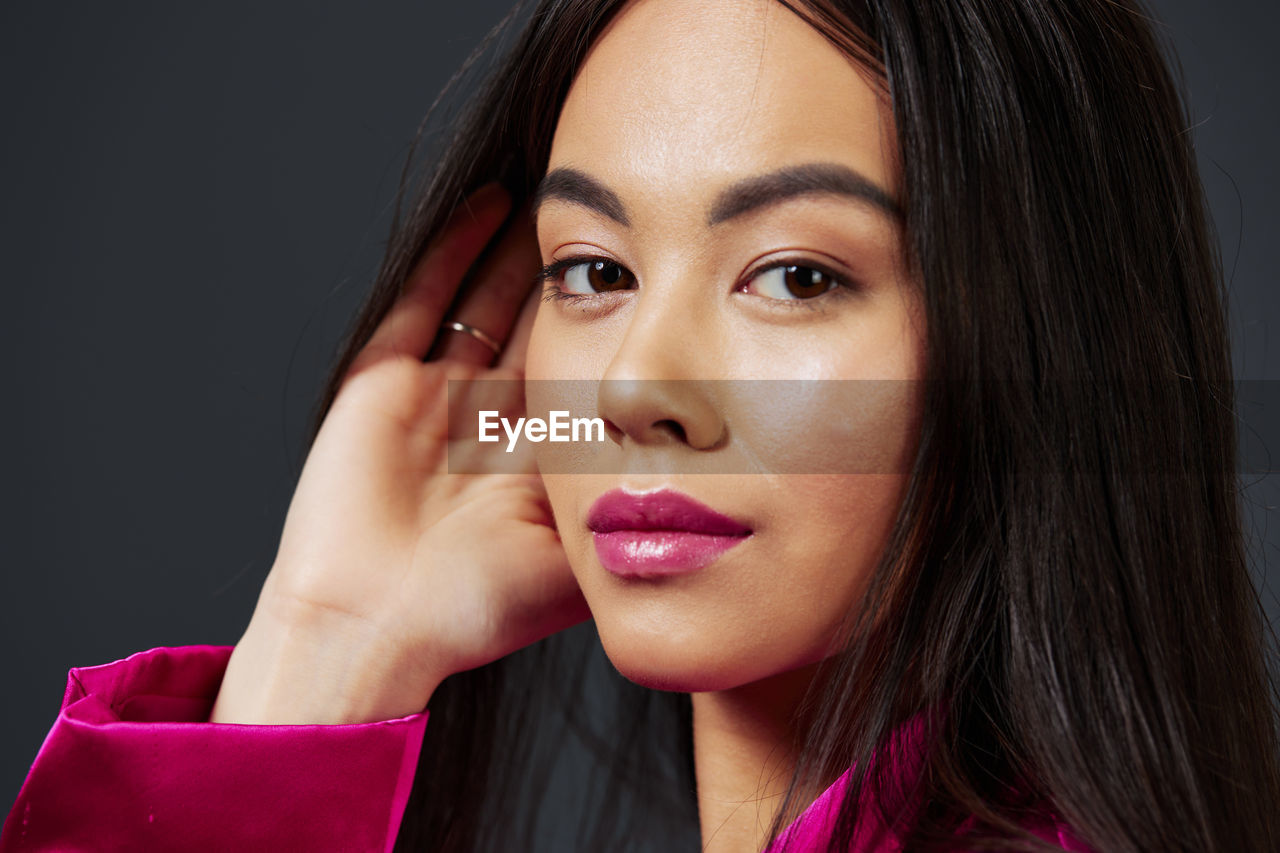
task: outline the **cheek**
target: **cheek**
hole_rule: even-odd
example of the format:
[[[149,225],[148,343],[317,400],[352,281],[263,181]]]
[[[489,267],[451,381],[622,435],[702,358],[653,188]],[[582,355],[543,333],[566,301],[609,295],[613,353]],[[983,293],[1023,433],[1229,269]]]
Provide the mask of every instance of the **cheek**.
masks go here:
[[[539,307],[534,319],[526,352],[524,370],[526,378],[542,380],[598,380],[604,375],[618,330],[608,324],[574,323],[561,316],[564,310],[552,304],[542,303]]]
[[[555,349],[550,346],[553,340],[549,335],[547,310],[545,305],[540,304],[531,329],[527,346],[524,370],[527,378],[536,379],[550,378],[556,375],[554,369]]]
[[[772,590],[767,600],[773,613],[774,637],[785,638],[798,664],[816,661],[827,654],[842,620],[861,600],[884,549],[898,511],[907,479],[906,475],[874,474],[870,475],[816,475],[784,477],[782,486],[774,493],[776,511],[768,530],[774,545],[765,562],[779,568],[771,579]]]
[[[778,603],[776,635],[785,636],[799,660],[813,662],[828,654],[843,620],[859,605],[887,544],[901,506],[918,440],[920,383],[909,380],[862,380],[817,382],[807,404],[776,408],[775,418],[789,421],[789,433],[799,438],[775,449],[774,470],[794,470],[796,475],[777,476],[768,497],[775,512],[770,530],[778,548],[768,561],[785,568],[771,599]]]
[[[728,382],[725,407],[740,454],[763,473],[792,475],[829,474],[901,475],[909,472],[918,441],[921,382],[915,379],[803,379],[795,380]]]

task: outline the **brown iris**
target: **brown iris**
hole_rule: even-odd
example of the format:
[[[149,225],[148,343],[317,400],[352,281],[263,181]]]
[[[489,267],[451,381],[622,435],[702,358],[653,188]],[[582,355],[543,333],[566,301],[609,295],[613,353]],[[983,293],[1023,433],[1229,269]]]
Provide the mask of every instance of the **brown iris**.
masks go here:
[[[603,259],[590,262],[586,264],[587,281],[592,290],[602,292],[624,289],[628,283],[628,277],[625,270],[618,264]]]
[[[820,270],[797,265],[789,265],[782,268],[783,278],[783,283],[789,293],[798,298],[809,298],[820,295],[831,289],[835,283],[831,277]]]

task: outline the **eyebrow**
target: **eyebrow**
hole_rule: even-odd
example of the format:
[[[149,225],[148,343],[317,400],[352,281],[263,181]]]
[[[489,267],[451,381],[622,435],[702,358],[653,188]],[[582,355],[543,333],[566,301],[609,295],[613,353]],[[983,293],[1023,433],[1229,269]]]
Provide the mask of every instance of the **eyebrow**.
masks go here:
[[[713,226],[738,216],[800,196],[820,194],[844,196],[866,203],[895,218],[902,217],[901,209],[889,193],[864,176],[845,166],[832,163],[811,163],[781,169],[770,173],[741,180],[729,186],[719,194],[708,215],[707,224]]]
[[[540,183],[532,198],[532,214],[535,220],[541,205],[553,198],[585,207],[612,219],[625,227],[630,227],[630,220],[619,197],[602,183],[586,174],[572,168],[557,168],[546,175]]]
[[[707,217],[707,226],[714,226],[736,217],[797,197],[808,195],[839,195],[865,203],[896,219],[903,217],[901,207],[889,193],[866,177],[843,165],[832,163],[810,163],[780,169],[772,172],[739,180],[718,193]],[[562,167],[549,172],[540,183],[533,196],[532,209],[534,218],[543,203],[555,199],[582,206],[601,214],[626,227],[630,227],[630,218],[619,196],[598,180],[576,169]]]

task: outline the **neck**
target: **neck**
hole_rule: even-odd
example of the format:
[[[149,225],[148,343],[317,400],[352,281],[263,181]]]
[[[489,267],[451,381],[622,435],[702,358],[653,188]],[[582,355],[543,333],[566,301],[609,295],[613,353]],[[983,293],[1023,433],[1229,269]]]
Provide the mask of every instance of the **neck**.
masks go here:
[[[695,767],[703,853],[758,853],[763,849],[770,827],[781,804],[794,769],[797,752],[797,709],[817,667],[810,666],[729,690],[692,694]]]

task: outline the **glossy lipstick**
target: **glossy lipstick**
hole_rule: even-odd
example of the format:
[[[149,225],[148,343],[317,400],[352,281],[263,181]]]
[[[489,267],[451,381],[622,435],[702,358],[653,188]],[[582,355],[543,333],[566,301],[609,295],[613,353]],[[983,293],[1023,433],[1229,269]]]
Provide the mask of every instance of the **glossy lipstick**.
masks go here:
[[[587,525],[592,532],[597,555],[606,570],[622,577],[651,577],[692,572],[707,566],[727,550],[744,541],[752,532],[750,528],[681,493],[671,490],[637,493],[614,489],[598,498],[589,511]]]

